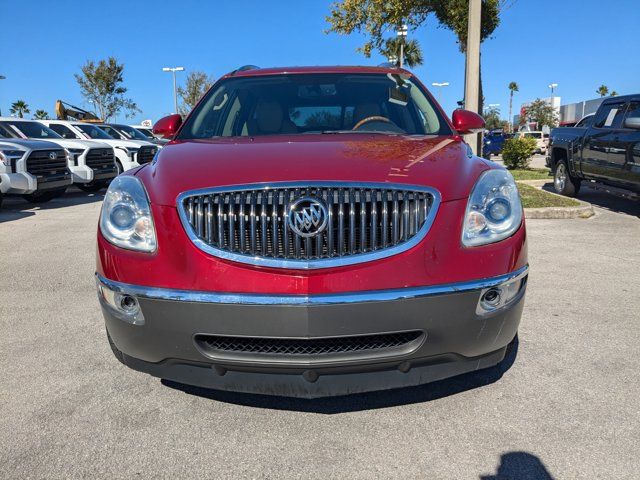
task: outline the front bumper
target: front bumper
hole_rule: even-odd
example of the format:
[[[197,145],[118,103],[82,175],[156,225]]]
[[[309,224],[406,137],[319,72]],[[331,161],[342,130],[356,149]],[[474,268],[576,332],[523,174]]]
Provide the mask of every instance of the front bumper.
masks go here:
[[[237,294],[185,291],[135,286],[111,281],[97,275],[99,295],[108,333],[117,357],[131,368],[174,381],[223,390],[304,397],[314,397],[346,394],[416,385],[495,365],[503,359],[506,347],[515,337],[523,308],[528,268],[524,267],[510,274],[476,281],[426,287],[313,296]],[[346,352],[295,354],[274,354],[267,351],[218,350],[206,347],[200,339],[210,337],[254,339],[259,343],[294,340],[298,342],[388,334],[417,331],[418,336],[408,343],[394,347]],[[515,294],[508,302],[492,311],[479,310],[479,299],[490,289],[516,283]],[[140,307],[134,317],[120,311],[108,302],[105,292],[132,296]]]
[[[0,191],[4,194],[28,194],[38,190],[38,181],[36,177],[26,172],[19,172],[17,173],[0,173]]]
[[[85,165],[73,165],[68,167],[72,174],[73,183],[90,183],[93,179],[94,172],[91,168]]]

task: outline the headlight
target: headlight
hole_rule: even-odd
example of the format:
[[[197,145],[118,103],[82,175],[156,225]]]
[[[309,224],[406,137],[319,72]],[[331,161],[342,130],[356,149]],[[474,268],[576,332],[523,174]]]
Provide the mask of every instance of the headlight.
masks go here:
[[[84,152],[84,149],[78,148],[69,148],[65,149],[67,152],[68,158],[71,160],[77,165],[78,159]]]
[[[514,179],[508,171],[500,169],[485,171],[477,181],[469,198],[465,215],[462,237],[462,243],[466,246],[477,246],[496,242],[511,236],[520,226],[522,219],[522,208],[517,188]]]
[[[112,181],[105,196],[100,217],[100,229],[103,235],[110,243],[123,248],[146,252],[156,251],[157,243],[154,224],[147,193],[141,181],[131,176],[119,176]]]
[[[20,150],[2,149],[0,152],[0,162],[6,166],[11,169],[16,161],[20,159],[24,156],[25,152]]]

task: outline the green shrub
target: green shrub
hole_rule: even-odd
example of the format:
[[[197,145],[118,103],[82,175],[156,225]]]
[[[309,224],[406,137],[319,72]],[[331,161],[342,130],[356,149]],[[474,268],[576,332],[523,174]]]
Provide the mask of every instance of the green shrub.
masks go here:
[[[505,141],[502,151],[502,157],[505,167],[509,169],[524,169],[528,168],[531,159],[537,147],[536,140],[532,138],[512,138]]]

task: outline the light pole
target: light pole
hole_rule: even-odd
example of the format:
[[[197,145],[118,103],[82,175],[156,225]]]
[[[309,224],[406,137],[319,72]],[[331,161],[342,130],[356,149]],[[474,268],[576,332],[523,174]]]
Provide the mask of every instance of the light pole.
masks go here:
[[[404,46],[406,35],[407,37],[408,28],[406,24],[402,24],[397,31],[397,36],[400,37],[400,44],[399,67],[403,69],[404,59]]]
[[[3,75],[0,75],[0,80],[3,80],[7,78]],[[1,111],[1,107],[0,110],[0,116],[2,116]]]
[[[172,72],[173,78],[174,105],[174,113],[178,113],[177,89],[176,82],[176,72],[185,70],[184,67],[164,67],[161,69],[165,72]]]
[[[551,90],[551,95],[553,98],[554,91],[558,86],[558,84],[556,83],[552,83],[548,85],[548,89],[549,87]]]
[[[443,87],[445,87],[450,85],[449,82],[436,82],[432,83],[432,86],[437,87],[438,87],[437,93],[437,97],[438,103],[440,103],[442,86]]]

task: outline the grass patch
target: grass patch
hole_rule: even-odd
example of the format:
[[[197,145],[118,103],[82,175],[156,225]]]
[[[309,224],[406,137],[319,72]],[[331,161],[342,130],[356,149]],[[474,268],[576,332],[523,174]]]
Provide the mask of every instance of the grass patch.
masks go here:
[[[515,180],[547,180],[551,178],[549,175],[549,169],[543,168],[532,168],[528,169],[514,169],[509,171],[513,176]]]
[[[559,196],[544,191],[526,184],[518,183],[518,189],[520,193],[522,204],[524,208],[560,207],[575,207],[580,205],[580,203],[572,198]]]

